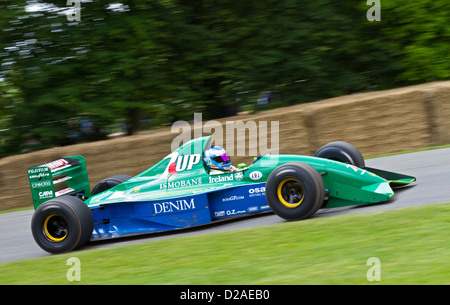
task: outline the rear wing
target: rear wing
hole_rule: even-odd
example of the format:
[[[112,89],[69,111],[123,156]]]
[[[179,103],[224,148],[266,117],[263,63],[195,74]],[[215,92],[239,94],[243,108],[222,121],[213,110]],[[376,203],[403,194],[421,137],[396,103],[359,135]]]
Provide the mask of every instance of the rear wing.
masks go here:
[[[35,209],[44,202],[57,197],[67,194],[81,194],[88,197],[91,195],[88,176],[84,157],[78,155],[76,156],[66,157],[34,167],[28,168],[28,176],[30,184],[34,207]]]

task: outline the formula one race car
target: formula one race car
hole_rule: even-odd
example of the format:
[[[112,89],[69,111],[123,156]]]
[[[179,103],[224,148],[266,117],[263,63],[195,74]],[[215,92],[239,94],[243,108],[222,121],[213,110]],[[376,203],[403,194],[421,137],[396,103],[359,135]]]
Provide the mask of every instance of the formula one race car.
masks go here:
[[[237,171],[213,174],[203,160],[203,153],[210,146],[211,136],[190,140],[156,164],[135,177],[119,175],[102,180],[91,191],[84,158],[80,156],[68,157],[27,169],[35,208],[32,220],[32,233],[39,246],[48,252],[55,253],[71,251],[91,240],[96,240],[186,228],[212,223],[224,219],[270,211],[287,220],[298,220],[310,217],[320,208],[326,208],[384,202],[390,199],[394,194],[391,187],[403,186],[415,181],[414,177],[366,167],[361,153],[353,146],[345,142],[332,142],[320,148],[314,156],[288,155],[271,155],[259,156],[250,166],[240,165]]]

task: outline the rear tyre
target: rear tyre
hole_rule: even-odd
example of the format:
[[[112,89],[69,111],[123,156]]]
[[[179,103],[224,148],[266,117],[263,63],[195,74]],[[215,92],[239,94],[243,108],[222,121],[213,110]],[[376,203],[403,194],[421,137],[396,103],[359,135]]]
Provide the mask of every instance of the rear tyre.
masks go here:
[[[32,218],[31,228],[34,239],[39,246],[46,251],[52,253],[57,253],[68,252],[76,249],[88,242],[92,234],[94,225],[93,216],[88,206],[79,198],[68,195],[53,199],[44,203],[37,208]]]
[[[356,147],[349,143],[342,141],[334,141],[336,142],[331,142],[321,147],[314,155],[315,157],[319,157],[334,160],[353,165],[360,167],[364,167],[365,163],[364,159],[360,151]]]
[[[266,198],[269,205],[276,215],[287,220],[298,220],[307,218],[313,215],[321,206],[324,200],[325,192],[324,182],[320,174],[313,167],[308,164],[300,162],[292,162],[278,167],[272,172],[267,181],[266,186]]]
[[[128,180],[133,177],[126,175],[117,175],[104,179],[95,185],[91,192],[92,196],[107,190],[120,184]]]

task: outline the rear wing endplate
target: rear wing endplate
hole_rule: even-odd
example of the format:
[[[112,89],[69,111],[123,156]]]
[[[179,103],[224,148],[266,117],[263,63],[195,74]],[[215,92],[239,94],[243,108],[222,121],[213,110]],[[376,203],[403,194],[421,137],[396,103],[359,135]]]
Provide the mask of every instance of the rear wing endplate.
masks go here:
[[[66,157],[37,166],[28,169],[28,176],[30,184],[34,207],[35,209],[44,202],[57,197],[68,194],[72,194],[75,195],[80,194],[87,197],[91,196],[88,176],[84,157],[77,155],[79,156]]]

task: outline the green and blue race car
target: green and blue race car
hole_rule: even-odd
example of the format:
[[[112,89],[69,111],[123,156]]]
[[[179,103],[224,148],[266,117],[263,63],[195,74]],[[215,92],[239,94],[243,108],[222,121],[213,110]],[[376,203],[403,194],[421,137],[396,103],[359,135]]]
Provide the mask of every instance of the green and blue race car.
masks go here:
[[[332,142],[319,149],[314,156],[271,154],[260,156],[250,166],[242,165],[235,171],[213,174],[204,161],[203,154],[210,146],[211,136],[190,140],[153,166],[134,177],[119,175],[104,179],[90,189],[85,160],[82,156],[67,157],[27,169],[35,208],[31,226],[34,238],[40,247],[51,253],[67,252],[76,249],[89,241],[188,228],[213,223],[221,220],[271,211],[287,220],[298,220],[308,218],[321,208],[328,208],[355,205],[363,205],[388,201],[394,194],[392,188],[403,186],[415,181],[414,177],[367,167],[361,154],[354,146],[345,142]]]

